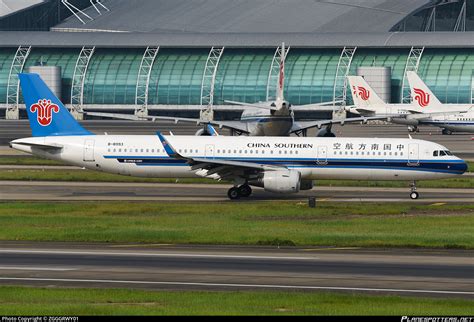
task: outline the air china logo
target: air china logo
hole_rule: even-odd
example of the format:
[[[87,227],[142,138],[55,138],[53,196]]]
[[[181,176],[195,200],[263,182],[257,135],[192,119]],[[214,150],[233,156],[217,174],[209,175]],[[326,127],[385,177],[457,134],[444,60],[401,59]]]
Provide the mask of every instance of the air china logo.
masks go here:
[[[36,103],[32,105],[31,104],[30,111],[33,113],[37,112],[37,119],[38,123],[42,126],[47,126],[51,123],[52,119],[53,113],[58,113],[59,111],[59,107],[55,104],[51,104],[51,100],[41,99]]]
[[[359,97],[363,100],[366,101],[369,99],[370,95],[370,91],[368,91],[365,87],[359,86],[358,85],[357,90],[355,86],[353,86],[354,94]]]
[[[430,101],[430,94],[429,94],[422,90],[417,88],[415,88],[413,89],[414,93],[414,98],[418,103],[420,107],[427,107]]]

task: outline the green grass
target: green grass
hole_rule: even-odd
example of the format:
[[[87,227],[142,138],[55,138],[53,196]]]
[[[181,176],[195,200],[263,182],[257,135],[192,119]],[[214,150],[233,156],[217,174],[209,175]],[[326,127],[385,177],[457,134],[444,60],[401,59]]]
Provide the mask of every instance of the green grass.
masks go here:
[[[474,204],[423,205],[392,203],[340,203],[320,202],[317,208],[310,208],[304,203],[286,202],[266,202],[176,203],[167,202],[155,203],[142,203],[118,202],[96,203],[90,202],[72,203],[9,202],[0,204],[0,240],[49,241],[118,242],[201,244],[272,245],[299,245],[382,247],[421,247],[474,249]]]
[[[70,181],[93,182],[117,182],[158,183],[202,183],[217,184],[221,183],[228,184],[228,182],[209,179],[191,178],[185,179],[163,178],[145,178],[125,176],[106,173],[96,171],[77,169],[58,169],[30,170],[5,170],[0,173],[0,180],[15,180],[38,181],[62,181],[66,182]],[[318,180],[314,182],[319,186],[349,186],[372,187],[408,187],[407,181],[371,181],[349,180]],[[417,181],[417,186],[421,188],[474,188],[474,178],[470,177],[461,177],[442,180]]]
[[[465,316],[474,315],[474,301],[461,299],[444,299],[391,296],[379,296],[322,292],[270,291],[211,292],[199,291],[160,291],[113,289],[51,288],[39,288],[4,286],[0,290],[0,315],[20,315],[24,316],[63,315],[73,316],[80,315],[394,315],[398,316],[413,315],[421,316],[432,315],[445,316],[450,315]]]
[[[27,156],[0,156],[0,165],[65,165],[64,163],[57,161],[45,159],[37,157]]]

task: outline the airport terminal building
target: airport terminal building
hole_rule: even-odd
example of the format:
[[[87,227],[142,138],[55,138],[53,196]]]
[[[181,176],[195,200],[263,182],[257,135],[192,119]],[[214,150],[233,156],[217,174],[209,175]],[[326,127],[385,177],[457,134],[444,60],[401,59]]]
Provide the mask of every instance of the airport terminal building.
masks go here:
[[[212,104],[218,112],[236,111],[223,101],[228,100],[252,103],[274,98],[282,41],[287,45],[285,96],[294,105],[324,102],[344,98],[348,93],[345,75],[364,74],[384,99],[391,102],[408,102],[410,97],[404,71],[416,70],[443,103],[468,103],[474,101],[474,0],[335,0],[331,1],[297,0],[206,0],[200,1],[178,0],[101,0],[30,0],[15,5],[15,1],[5,1],[0,11],[0,117],[12,119],[25,117],[19,92],[17,73],[31,71],[40,73],[64,103],[76,110],[123,111],[148,114],[198,111],[202,107]]]

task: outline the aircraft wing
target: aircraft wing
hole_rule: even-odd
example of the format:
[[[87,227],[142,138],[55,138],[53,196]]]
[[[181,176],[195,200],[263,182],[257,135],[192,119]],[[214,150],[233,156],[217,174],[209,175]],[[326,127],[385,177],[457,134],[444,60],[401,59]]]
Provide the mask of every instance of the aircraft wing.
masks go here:
[[[198,118],[166,117],[168,116],[155,116],[151,115],[147,116],[139,116],[130,114],[116,113],[89,112],[88,112],[84,112],[88,115],[118,119],[140,121],[150,121],[154,122],[158,120],[170,121],[175,123],[182,122],[196,123],[197,125],[202,124],[211,124],[219,127],[220,128],[226,128],[236,130],[245,133],[249,133],[249,131],[246,123],[239,121],[217,121],[213,120],[209,121],[205,121]]]
[[[233,105],[243,106],[248,107],[252,107],[260,109],[271,110],[277,110],[279,109],[275,106],[271,106],[270,103],[249,103],[234,101],[226,100],[223,102]]]
[[[376,117],[359,117],[340,119],[334,119],[336,120],[331,119],[318,121],[295,121],[291,130],[290,129],[290,133],[298,132],[299,131],[304,130],[315,127],[320,128],[323,126],[326,126],[334,124],[339,124],[344,125],[345,123],[349,123],[360,122],[365,123],[371,120],[387,120],[387,116],[378,116]]]
[[[267,171],[286,170],[286,167],[268,165],[252,162],[238,161],[208,158],[196,158],[183,156],[175,149],[171,145],[161,133],[157,131],[157,134],[167,154],[172,158],[184,160],[190,165],[192,170],[196,171],[196,174],[200,176],[219,180],[239,176],[245,176],[245,175],[258,173],[262,171]]]

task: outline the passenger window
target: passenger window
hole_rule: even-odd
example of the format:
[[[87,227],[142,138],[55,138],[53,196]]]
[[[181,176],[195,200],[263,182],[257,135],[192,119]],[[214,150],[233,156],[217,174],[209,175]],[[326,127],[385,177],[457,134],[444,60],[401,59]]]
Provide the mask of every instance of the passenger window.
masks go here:
[[[294,151],[290,150],[289,153],[290,154],[294,154],[292,152]]]
[[[286,150],[285,149],[284,154],[287,154],[289,152]]]

